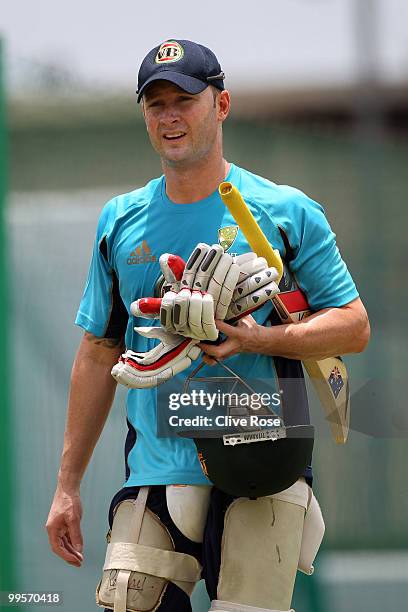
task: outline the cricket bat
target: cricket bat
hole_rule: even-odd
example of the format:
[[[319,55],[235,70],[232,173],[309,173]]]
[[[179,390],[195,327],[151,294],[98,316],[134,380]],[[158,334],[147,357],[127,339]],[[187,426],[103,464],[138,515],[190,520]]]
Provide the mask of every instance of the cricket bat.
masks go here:
[[[350,396],[347,369],[341,357],[332,357],[319,360],[306,360],[301,362],[309,376],[322,405],[331,430],[332,435],[336,443],[344,445],[348,436],[350,420]],[[219,187],[220,196],[243,233],[252,249],[257,255],[265,258],[269,266],[274,267],[278,270],[280,280],[283,274],[283,263],[278,251],[274,250],[259,226],[237,188],[229,182],[222,182]],[[298,287],[294,290],[281,293],[272,298],[273,304],[282,323],[296,323],[301,321],[312,313],[304,293]]]

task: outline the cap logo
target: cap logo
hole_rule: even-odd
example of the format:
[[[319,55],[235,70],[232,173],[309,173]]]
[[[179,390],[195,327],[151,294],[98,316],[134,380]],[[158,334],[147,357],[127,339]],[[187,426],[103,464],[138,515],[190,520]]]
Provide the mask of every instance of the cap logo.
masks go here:
[[[156,63],[161,64],[169,63],[174,62],[181,60],[184,55],[184,50],[182,46],[178,42],[174,41],[167,41],[161,45],[157,53],[155,60]]]

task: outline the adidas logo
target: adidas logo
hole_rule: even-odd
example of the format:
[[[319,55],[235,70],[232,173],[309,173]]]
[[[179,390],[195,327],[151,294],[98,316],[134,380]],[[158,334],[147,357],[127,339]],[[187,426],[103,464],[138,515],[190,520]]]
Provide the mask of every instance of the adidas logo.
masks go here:
[[[151,254],[151,251],[146,241],[147,240],[143,240],[142,244],[134,249],[130,254],[127,260],[127,264],[130,265],[139,264],[152,263],[157,261],[156,256]]]

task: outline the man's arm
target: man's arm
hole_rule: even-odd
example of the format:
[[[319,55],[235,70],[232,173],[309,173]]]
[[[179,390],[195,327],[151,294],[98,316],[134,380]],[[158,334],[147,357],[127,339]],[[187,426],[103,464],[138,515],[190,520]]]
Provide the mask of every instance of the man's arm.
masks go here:
[[[50,543],[53,552],[72,565],[80,566],[82,562],[82,537],[80,527],[82,511],[80,497],[80,483],[104,426],[114,398],[116,383],[110,373],[113,366],[124,349],[123,339],[99,338],[85,331],[73,364],[63,449],[56,490],[46,525]]]
[[[361,300],[358,298],[343,307],[323,309],[312,315],[300,323],[267,327],[259,326],[251,316],[244,317],[235,327],[229,325],[222,321],[217,321],[217,328],[227,336],[227,340],[218,346],[202,343],[198,344],[208,356],[223,359],[242,352],[257,353],[300,360],[319,359],[331,356],[362,352],[367,345],[370,335],[370,328],[367,314]],[[206,363],[214,363],[212,359],[205,358]]]

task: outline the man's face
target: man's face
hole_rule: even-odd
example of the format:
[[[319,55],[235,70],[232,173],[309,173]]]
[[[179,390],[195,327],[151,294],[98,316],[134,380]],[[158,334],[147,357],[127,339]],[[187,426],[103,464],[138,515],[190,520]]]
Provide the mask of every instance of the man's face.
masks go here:
[[[176,167],[183,167],[208,156],[215,145],[220,122],[220,116],[218,106],[214,98],[213,88],[209,87],[199,94],[193,95],[188,93],[171,83],[164,81],[156,81],[149,86],[143,96],[143,112],[151,143],[166,165]]]

